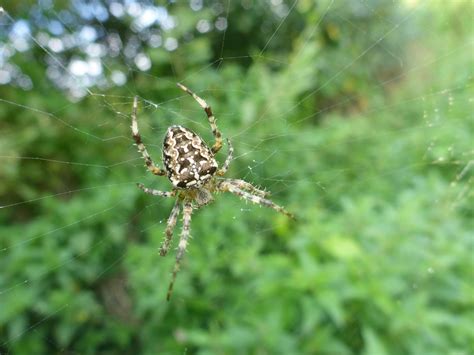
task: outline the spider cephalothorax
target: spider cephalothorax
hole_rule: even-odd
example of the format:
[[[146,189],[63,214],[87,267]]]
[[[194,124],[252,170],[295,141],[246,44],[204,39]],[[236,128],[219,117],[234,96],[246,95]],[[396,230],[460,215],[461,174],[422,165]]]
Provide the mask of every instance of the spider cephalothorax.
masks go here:
[[[136,144],[145,161],[146,166],[151,173],[161,176],[167,175],[173,186],[172,191],[167,192],[146,188],[141,184],[137,184],[144,192],[152,195],[164,197],[176,197],[176,201],[167,222],[164,241],[160,249],[160,255],[165,256],[169,249],[174,228],[182,205],[183,215],[183,224],[172,279],[168,289],[167,297],[168,301],[171,296],[175,279],[180,266],[180,262],[186,249],[189,237],[192,210],[200,208],[213,200],[212,192],[230,192],[248,201],[271,208],[293,219],[293,215],[267,198],[268,192],[260,190],[244,180],[218,178],[223,176],[227,171],[233,155],[233,147],[228,139],[228,156],[220,169],[214,155],[222,148],[221,134],[216,125],[214,116],[210,107],[206,102],[184,86],[178,83],[180,88],[192,96],[206,112],[215,140],[214,146],[210,147],[195,133],[184,127],[175,125],[168,128],[163,145],[163,161],[165,169],[158,168],[149,155],[139,133],[137,119],[138,97],[134,99],[132,114],[132,133]]]

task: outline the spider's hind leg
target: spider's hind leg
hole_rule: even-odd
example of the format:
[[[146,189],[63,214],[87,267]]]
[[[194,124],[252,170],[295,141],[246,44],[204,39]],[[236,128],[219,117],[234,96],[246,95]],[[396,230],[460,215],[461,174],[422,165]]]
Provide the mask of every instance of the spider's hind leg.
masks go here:
[[[137,186],[146,193],[151,195],[163,197],[173,197],[176,195],[176,191],[175,190],[169,191],[163,191],[152,189],[146,187],[142,184],[141,183],[137,183]]]
[[[207,102],[198,96],[193,92],[185,86],[177,82],[177,86],[184,91],[193,97],[204,110],[206,112],[210,126],[211,126],[212,132],[215,138],[215,142],[211,149],[214,154],[215,154],[221,149],[222,145],[222,138],[221,133],[218,129],[216,124],[216,120],[211,108],[207,103]]]
[[[162,176],[166,175],[166,172],[155,165],[146,148],[142,140],[138,127],[137,118],[138,98],[136,95],[134,98],[131,117],[132,117],[132,124],[131,126],[133,138],[137,147],[139,152],[141,153],[144,160],[146,166],[149,171],[155,175]]]
[[[180,268],[181,260],[185,253],[188,241],[190,234],[190,225],[192,212],[193,208],[191,202],[187,201],[189,202],[185,202],[183,209],[183,223],[182,230],[178,247],[178,251],[176,256],[176,260],[172,275],[172,279],[169,286],[167,294],[167,300],[169,301],[171,297],[173,291],[173,287],[176,279],[176,276]]]
[[[173,231],[176,225],[180,210],[180,206],[181,202],[179,199],[177,199],[173,208],[167,221],[167,224],[165,232],[165,237],[163,241],[159,251],[161,256],[166,256],[167,252],[169,251],[171,240],[173,235]]]
[[[216,173],[219,176],[224,176],[227,171],[233,158],[233,154],[234,150],[232,145],[229,139],[226,139],[226,140],[228,147],[228,153],[225,161],[223,165]]]

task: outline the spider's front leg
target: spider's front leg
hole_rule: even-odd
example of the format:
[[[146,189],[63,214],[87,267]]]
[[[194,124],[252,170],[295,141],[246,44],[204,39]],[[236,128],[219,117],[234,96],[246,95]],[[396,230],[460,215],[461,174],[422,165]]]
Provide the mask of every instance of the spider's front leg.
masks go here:
[[[140,135],[138,127],[137,118],[138,98],[136,95],[133,102],[132,117],[132,124],[131,126],[133,138],[137,147],[139,152],[141,153],[144,160],[145,160],[145,164],[148,170],[155,175],[161,176],[166,175],[165,171],[156,166],[148,153]]]
[[[234,184],[233,180],[223,180],[218,186],[218,190],[223,192],[227,191],[232,193],[250,202],[274,209],[278,212],[283,214],[290,218],[295,219],[294,215],[287,211],[282,207],[267,199],[257,195],[248,192],[243,190]]]
[[[252,184],[240,179],[226,179],[226,181],[234,185],[241,190],[249,192],[252,194],[262,198],[270,196],[272,194],[268,191],[265,191],[261,190],[254,186]]]
[[[231,183],[240,189],[251,193],[260,197],[265,197],[270,195],[270,192],[261,190],[257,188],[251,184],[243,180],[239,179],[226,179],[227,182]],[[224,176],[228,169],[233,158],[233,152],[234,150],[230,140],[226,139],[228,147],[228,154],[225,161],[223,165],[215,174],[219,176]]]

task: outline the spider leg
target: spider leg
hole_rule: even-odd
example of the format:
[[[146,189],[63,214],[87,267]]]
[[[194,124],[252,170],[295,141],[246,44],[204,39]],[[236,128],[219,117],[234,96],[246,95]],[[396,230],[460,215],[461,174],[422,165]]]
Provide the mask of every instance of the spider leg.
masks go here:
[[[155,196],[166,197],[173,197],[176,195],[176,191],[174,190],[169,192],[167,191],[161,191],[153,189],[148,188],[143,185],[144,184],[138,183],[137,182],[137,186],[145,192],[145,193],[150,194]]]
[[[133,107],[131,116],[132,118],[132,124],[131,126],[133,138],[138,149],[142,156],[145,161],[146,166],[149,171],[155,175],[160,175],[158,176],[166,175],[166,172],[162,169],[158,168],[154,163],[146,149],[139,132],[137,120],[138,96],[134,96]]]
[[[222,140],[221,133],[217,127],[215,118],[211,108],[203,99],[198,96],[193,92],[183,85],[177,82],[177,86],[181,89],[186,92],[193,97],[204,110],[208,116],[208,120],[212,130],[212,132],[215,138],[215,142],[211,149],[214,154],[215,154],[221,149],[222,145]]]
[[[173,234],[173,231],[176,225],[178,216],[180,211],[180,207],[181,201],[180,199],[177,199],[173,208],[167,221],[167,224],[165,232],[165,239],[164,239],[160,248],[160,255],[162,256],[166,256],[167,252],[168,252]]]
[[[282,207],[274,203],[270,200],[264,198],[250,193],[239,188],[233,184],[228,182],[224,180],[218,185],[218,190],[223,191],[227,191],[232,193],[244,199],[253,203],[262,205],[273,209],[280,213],[284,214],[290,218],[295,219],[294,215],[287,211]]]
[[[176,276],[180,268],[180,263],[186,249],[190,232],[190,226],[192,211],[192,206],[191,202],[187,201],[184,205],[183,210],[183,223],[182,230],[178,247],[178,251],[176,256],[176,260],[172,275],[172,279],[169,286],[167,294],[167,300],[169,301],[171,297]]]
[[[238,188],[238,189],[246,191],[263,198],[266,197],[270,196],[272,194],[268,191],[265,191],[261,190],[249,183],[243,180],[239,179],[226,179],[226,181],[232,184]]]
[[[233,158],[233,147],[229,139],[226,139],[226,140],[228,147],[228,153],[225,161],[222,167],[218,170],[216,174],[219,176],[223,176],[226,173]]]

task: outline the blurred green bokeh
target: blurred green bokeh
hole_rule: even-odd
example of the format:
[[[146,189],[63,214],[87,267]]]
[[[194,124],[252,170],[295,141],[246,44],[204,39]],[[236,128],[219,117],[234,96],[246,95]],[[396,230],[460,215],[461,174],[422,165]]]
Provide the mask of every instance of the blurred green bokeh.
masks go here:
[[[276,1],[198,1],[116,2],[99,0],[90,2],[17,1],[8,4],[0,18],[0,207],[0,354],[350,354],[437,354],[465,355],[474,353],[473,214],[474,127],[473,106],[473,3],[469,1]],[[272,199],[297,214],[297,222],[224,194],[193,215],[191,241],[170,302],[164,301],[175,254],[162,259],[157,252],[173,202],[147,196],[135,187],[136,181],[163,190],[171,188],[167,180],[148,175],[130,137],[130,113],[134,94],[140,97],[139,126],[152,155],[159,161],[162,137],[168,125],[180,123],[199,132],[207,140],[212,139],[204,114],[194,102],[175,87],[179,80],[210,102],[224,136],[231,138],[236,151],[228,176],[246,180],[273,192]]]

